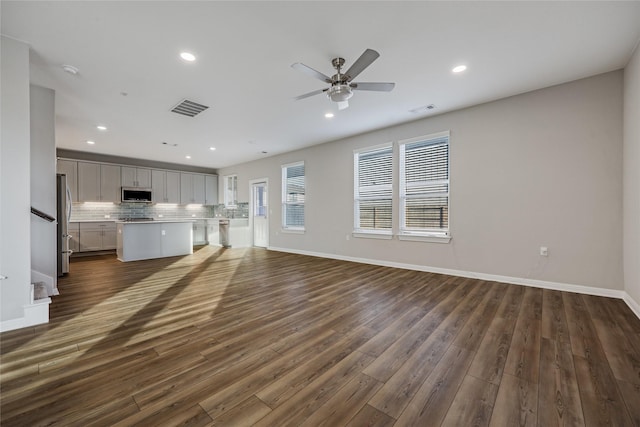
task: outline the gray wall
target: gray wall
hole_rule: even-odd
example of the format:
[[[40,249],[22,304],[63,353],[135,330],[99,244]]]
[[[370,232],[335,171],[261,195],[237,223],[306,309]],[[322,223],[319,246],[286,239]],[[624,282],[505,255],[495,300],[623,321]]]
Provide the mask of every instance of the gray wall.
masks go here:
[[[1,100],[0,179],[0,273],[9,278],[0,282],[0,321],[22,318],[24,314],[23,306],[29,303],[30,287],[30,160],[29,91],[29,50],[26,44],[4,37],[0,37],[1,45],[0,51],[1,57],[0,83],[2,92]]]
[[[622,243],[622,139],[623,73],[616,71],[393,127],[309,148],[219,170],[219,175],[239,174],[239,202],[249,199],[249,179],[268,177],[270,186],[270,247],[319,253],[331,256],[365,258],[389,264],[395,263],[618,290],[623,290]],[[451,131],[451,242],[447,244],[354,238],[350,236],[353,226],[353,150],[446,130]],[[283,233],[281,229],[280,165],[301,160],[306,162],[307,185],[306,234],[300,235]],[[538,256],[541,245],[549,247],[549,257]]]
[[[625,290],[638,306],[640,306],[640,47],[639,45],[624,72],[624,179],[623,183],[624,189],[624,276]]]
[[[33,85],[30,88],[30,163],[31,167],[30,182],[31,206],[36,208],[56,218],[56,186],[55,117],[55,94],[53,90]],[[35,270],[52,278],[53,284],[57,282],[56,233],[56,222],[50,223],[34,215],[31,215],[31,269]]]

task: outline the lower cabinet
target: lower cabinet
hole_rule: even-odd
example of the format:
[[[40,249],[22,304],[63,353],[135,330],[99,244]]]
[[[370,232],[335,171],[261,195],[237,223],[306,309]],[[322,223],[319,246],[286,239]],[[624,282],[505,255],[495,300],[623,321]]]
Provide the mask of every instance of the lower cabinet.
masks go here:
[[[200,245],[207,244],[206,225],[206,220],[197,220],[192,224],[193,234],[193,245]]]
[[[219,219],[207,219],[206,222],[206,233],[207,243],[211,245],[220,245],[219,230]]]
[[[79,252],[95,251],[116,249],[116,226],[115,222],[84,222],[79,224]]]
[[[69,223],[68,226],[67,232],[70,237],[69,240],[69,249],[73,251],[72,253],[76,253],[80,251],[79,234],[79,223]]]

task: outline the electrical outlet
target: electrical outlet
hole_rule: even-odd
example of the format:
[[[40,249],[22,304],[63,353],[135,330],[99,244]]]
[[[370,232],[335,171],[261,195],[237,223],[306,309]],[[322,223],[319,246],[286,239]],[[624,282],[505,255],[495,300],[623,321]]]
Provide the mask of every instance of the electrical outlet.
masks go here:
[[[540,256],[548,256],[548,248],[545,246],[541,246],[540,249]]]
[[[108,215],[104,215],[105,220],[106,219],[109,219],[110,217],[110,215],[106,214]]]

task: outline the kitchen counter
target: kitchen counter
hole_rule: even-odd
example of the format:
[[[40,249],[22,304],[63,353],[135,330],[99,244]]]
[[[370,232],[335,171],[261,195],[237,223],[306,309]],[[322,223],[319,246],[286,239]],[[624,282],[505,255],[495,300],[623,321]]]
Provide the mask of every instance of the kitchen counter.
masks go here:
[[[147,259],[193,254],[193,237],[192,228],[193,220],[189,220],[143,221],[117,221],[117,256],[119,260],[124,262]]]

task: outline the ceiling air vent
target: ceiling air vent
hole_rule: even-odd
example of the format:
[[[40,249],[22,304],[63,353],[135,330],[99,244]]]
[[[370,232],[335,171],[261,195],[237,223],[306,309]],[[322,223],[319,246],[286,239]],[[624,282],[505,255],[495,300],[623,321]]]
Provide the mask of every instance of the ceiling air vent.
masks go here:
[[[171,111],[186,116],[193,117],[210,107],[185,99],[172,108]]]

